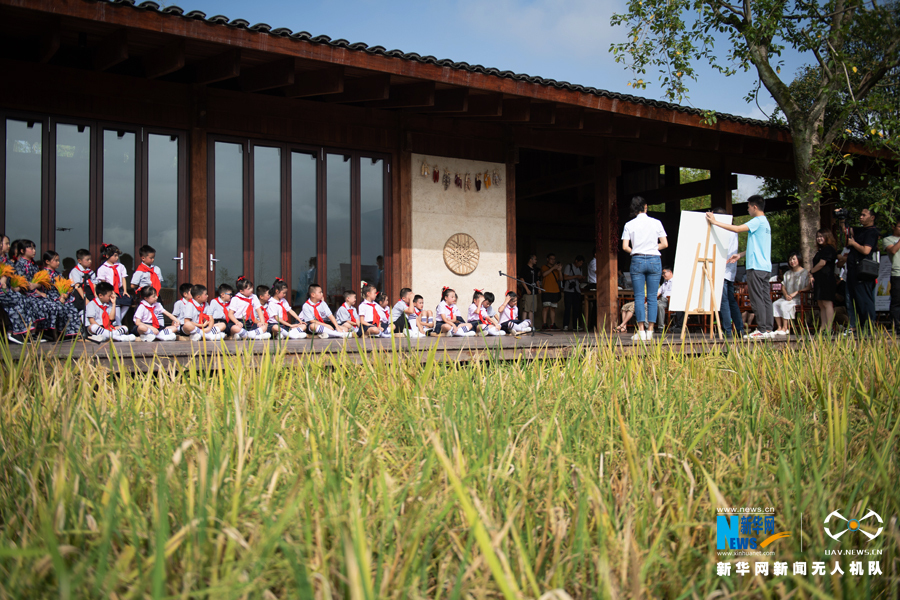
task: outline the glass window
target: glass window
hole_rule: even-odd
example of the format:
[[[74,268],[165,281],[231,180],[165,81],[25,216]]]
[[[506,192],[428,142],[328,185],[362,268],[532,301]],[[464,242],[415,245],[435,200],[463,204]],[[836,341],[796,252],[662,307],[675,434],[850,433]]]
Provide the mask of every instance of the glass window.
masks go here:
[[[327,256],[327,293],[331,296],[339,295],[346,289],[356,289],[359,285],[354,285],[351,279],[351,164],[349,155],[328,154],[326,158],[327,197],[326,202],[327,225],[326,230]]]
[[[362,279],[373,283],[379,291],[385,291],[384,270],[384,160],[362,157],[360,165],[360,200],[361,244],[360,258]]]
[[[293,152],[291,166],[291,216],[292,246],[291,251],[293,276],[288,282],[294,289],[294,303],[299,304],[306,300],[308,285],[317,282],[316,266],[317,258],[317,155]]]
[[[136,187],[135,174],[136,164],[135,133],[126,131],[103,130],[103,228],[101,243],[110,243],[118,246],[121,252],[120,260],[129,273],[133,272],[137,262],[134,257],[135,247],[135,205]]]
[[[237,277],[243,274],[243,145],[224,142],[215,142],[214,152],[215,156],[214,177],[215,205],[213,217],[215,221],[215,257],[219,262],[215,263],[216,287],[224,283],[234,286]]]
[[[80,125],[56,124],[56,173],[55,192],[56,200],[55,249],[60,254],[62,272],[67,273],[76,265],[75,255],[78,249],[89,249],[90,184],[91,180],[91,127]],[[99,257],[94,257],[94,267],[99,266]],[[135,202],[132,190],[131,202],[132,208]],[[122,252],[128,252],[129,248],[125,247]]]
[[[12,239],[30,239],[40,248],[41,244],[42,142],[43,127],[41,122],[28,122],[9,119],[6,123],[5,155],[6,197],[5,234]]]
[[[147,146],[148,171],[147,176],[148,244],[156,249],[156,260],[154,264],[160,268],[164,277],[163,286],[169,288],[177,288],[179,262],[171,259],[178,256],[178,170],[178,137],[169,135],[149,134]]]
[[[282,193],[281,178],[281,149],[276,147],[254,146],[254,284],[270,286],[276,278],[282,276],[281,261],[281,197]]]

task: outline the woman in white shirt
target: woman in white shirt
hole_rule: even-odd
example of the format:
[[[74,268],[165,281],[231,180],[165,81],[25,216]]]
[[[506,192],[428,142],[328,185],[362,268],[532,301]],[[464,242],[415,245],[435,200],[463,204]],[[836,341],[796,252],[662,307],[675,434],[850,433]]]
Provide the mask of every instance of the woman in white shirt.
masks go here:
[[[634,196],[631,203],[631,211],[633,218],[625,226],[622,237],[623,243],[623,250],[632,255],[630,271],[635,298],[635,316],[639,330],[631,339],[646,341],[652,339],[653,327],[657,320],[658,304],[655,292],[659,287],[662,269],[660,251],[668,247],[666,233],[661,222],[647,215],[647,203],[641,196]],[[645,297],[647,301],[647,315],[644,310]],[[646,289],[652,292],[647,294]]]
[[[809,273],[802,266],[799,254],[795,252],[790,255],[788,263],[791,269],[784,273],[781,289],[782,297],[773,303],[773,313],[778,327],[775,332],[778,335],[789,335],[791,323],[795,316],[796,305],[799,305],[801,293],[811,289]]]

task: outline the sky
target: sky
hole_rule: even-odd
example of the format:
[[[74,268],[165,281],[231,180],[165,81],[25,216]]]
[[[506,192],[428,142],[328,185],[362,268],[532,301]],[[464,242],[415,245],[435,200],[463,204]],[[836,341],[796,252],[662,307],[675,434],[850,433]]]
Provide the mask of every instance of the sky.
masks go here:
[[[610,45],[624,39],[626,27],[612,27],[609,20],[614,13],[624,11],[625,0],[430,0],[385,2],[372,0],[320,1],[272,0],[179,0],[176,4],[186,10],[201,10],[209,16],[218,15],[299,31],[394,49],[491,67],[624,93],[633,93],[628,85],[630,74],[609,52]],[[726,77],[710,68],[698,67],[699,79],[690,85],[690,97],[682,103],[699,108],[765,120],[777,105],[765,89],[760,92],[759,106],[745,102],[744,96],[758,84],[753,72]],[[757,178],[740,176],[737,196],[746,199],[759,185]],[[651,84],[637,95],[664,100],[663,92],[652,72],[646,80]],[[782,73],[793,73],[803,62],[796,57],[790,57]],[[720,54],[725,54],[728,46],[722,45]]]

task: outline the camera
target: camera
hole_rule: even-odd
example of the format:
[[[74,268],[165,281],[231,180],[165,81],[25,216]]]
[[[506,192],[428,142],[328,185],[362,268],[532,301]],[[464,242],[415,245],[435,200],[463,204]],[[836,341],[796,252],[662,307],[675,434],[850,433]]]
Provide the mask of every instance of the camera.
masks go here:
[[[836,208],[833,212],[834,219],[840,221],[846,221],[850,219],[850,210],[843,208]]]

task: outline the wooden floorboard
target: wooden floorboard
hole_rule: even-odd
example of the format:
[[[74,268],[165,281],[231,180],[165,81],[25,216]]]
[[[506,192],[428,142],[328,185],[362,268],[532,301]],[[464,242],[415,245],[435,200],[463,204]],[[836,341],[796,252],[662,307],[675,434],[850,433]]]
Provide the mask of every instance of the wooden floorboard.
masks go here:
[[[195,357],[205,357],[213,367],[215,358],[240,354],[261,355],[283,350],[290,360],[330,362],[344,352],[350,361],[358,363],[365,359],[361,354],[377,354],[387,352],[414,353],[424,362],[434,347],[437,360],[462,362],[546,358],[565,358],[581,347],[599,345],[619,354],[643,352],[661,342],[664,349],[692,355],[720,352],[731,346],[702,335],[690,335],[683,343],[678,335],[657,336],[650,345],[632,340],[631,334],[600,337],[590,333],[554,332],[549,335],[457,338],[435,337],[412,339],[401,337],[390,339],[310,339],[291,341],[251,341],[193,342],[189,341],[114,343],[98,344],[84,340],[76,342],[9,347],[13,360],[18,360],[23,352],[35,350],[60,359],[89,357],[114,370],[148,370],[168,367],[172,363],[185,364]],[[742,341],[735,343],[745,345],[795,345],[798,341],[794,337],[756,342]]]

